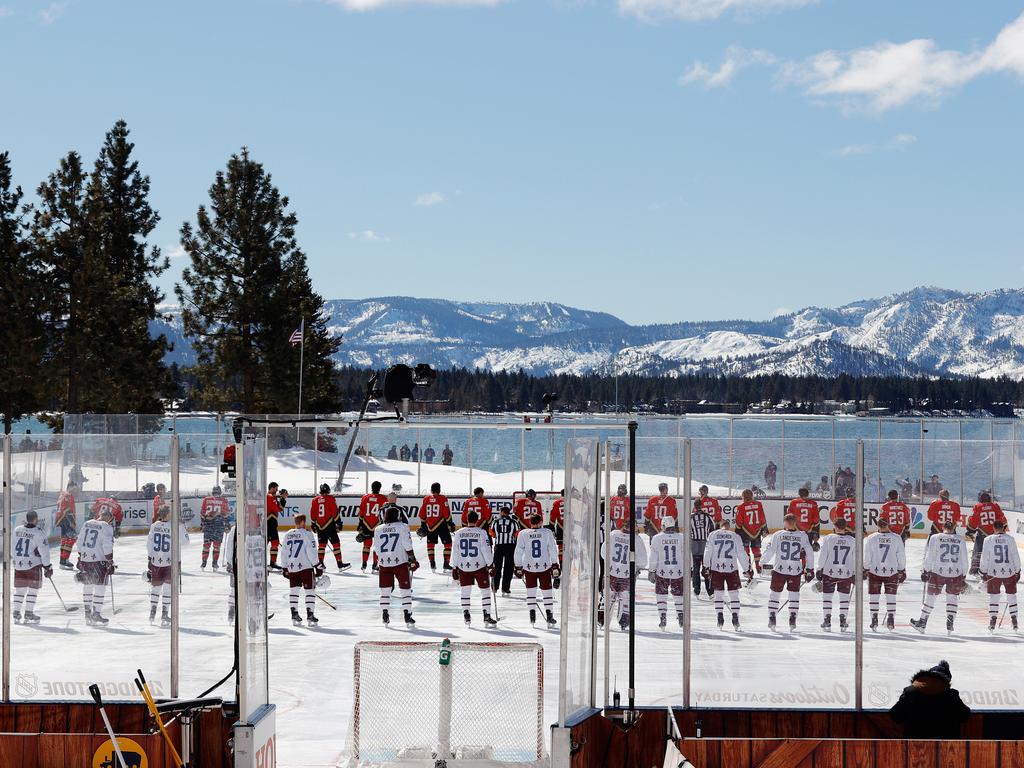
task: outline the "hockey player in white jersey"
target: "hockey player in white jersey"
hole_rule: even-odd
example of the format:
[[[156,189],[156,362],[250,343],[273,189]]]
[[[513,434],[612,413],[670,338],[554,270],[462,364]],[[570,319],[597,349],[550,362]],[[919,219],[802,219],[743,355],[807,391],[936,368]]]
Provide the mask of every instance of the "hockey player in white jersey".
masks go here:
[[[388,625],[390,620],[389,611],[392,593],[397,582],[406,625],[411,627],[415,625],[412,613],[412,580],[411,575],[419,566],[414,554],[409,525],[402,521],[403,512],[397,505],[389,503],[383,510],[384,519],[383,524],[378,524],[373,533],[373,551],[377,555],[379,567],[378,578],[383,624]]]
[[[937,597],[945,588],[947,617],[946,628],[948,633],[952,634],[958,608],[959,596],[965,589],[969,560],[965,543],[955,531],[955,522],[949,521],[943,524],[943,532],[932,536],[928,540],[921,579],[927,583],[927,587],[920,619],[910,619],[911,625],[923,634]]]
[[[553,532],[546,528],[542,528],[543,516],[535,514],[529,520],[530,528],[525,529],[518,534],[514,556],[515,575],[525,581],[530,623],[535,624],[538,607],[537,588],[541,590],[548,628],[553,628],[556,623],[553,611],[552,581],[559,576],[557,543]]]
[[[1014,631],[1018,631],[1018,616],[1017,587],[1021,574],[1021,563],[1016,541],[1013,536],[1007,533],[1006,523],[998,518],[993,524],[995,533],[983,539],[980,569],[988,593],[989,609],[989,632],[995,632],[998,617],[1001,589],[1005,589],[1008,609]]]
[[[25,523],[16,527],[12,535],[12,540],[14,575],[13,615],[15,623],[21,622],[23,615],[25,624],[39,623],[40,618],[34,611],[36,600],[44,575],[49,579],[52,575],[52,569],[49,548],[46,535],[38,526],[38,514],[33,510],[28,510],[25,516]]]
[[[480,527],[480,514],[475,511],[469,511],[466,515],[466,526],[455,532],[452,537],[453,553],[451,563],[453,567],[452,578],[460,584],[464,620],[467,625],[471,625],[471,593],[474,584],[479,588],[482,603],[484,626],[491,627],[498,625],[491,615],[491,590],[490,577],[493,572],[493,553],[490,543],[490,536]]]
[[[724,628],[724,613],[725,593],[728,592],[733,628],[738,632],[740,628],[739,615],[740,604],[739,593],[741,572],[749,581],[753,576],[751,565],[745,551],[741,537],[732,530],[732,522],[727,518],[723,518],[718,529],[711,532],[708,536],[703,555],[703,569],[705,577],[709,580],[714,600],[718,629]]]
[[[78,572],[75,577],[83,585],[83,602],[86,620],[89,625],[105,625],[109,622],[101,613],[110,576],[114,572],[113,551],[114,530],[111,524],[113,513],[108,509],[101,509],[98,518],[85,522],[80,530],[75,546],[79,554]]]
[[[823,594],[823,620],[820,628],[827,632],[831,632],[833,607],[836,592],[839,596],[839,625],[842,632],[848,631],[848,614],[851,594],[855,578],[856,542],[852,531],[848,528],[845,518],[839,517],[834,523],[834,532],[824,537],[820,542],[816,575],[818,584]]]
[[[667,622],[668,593],[671,592],[676,609],[677,618],[680,628],[684,623],[684,592],[687,587],[687,574],[684,561],[684,547],[688,545],[678,531],[675,519],[669,515],[661,519],[661,532],[652,537],[648,568],[649,572],[649,580],[654,584],[659,614],[659,627],[665,630]]]
[[[317,552],[318,543],[316,535],[306,527],[307,517],[303,514],[297,514],[294,519],[294,527],[282,537],[282,545],[284,565],[284,576],[289,580],[290,592],[289,598],[291,618],[294,626],[301,626],[303,622],[299,612],[300,594],[305,589],[306,622],[312,627],[319,624],[314,612],[316,579],[323,575],[323,566],[319,559]]]
[[[880,595],[884,588],[887,609],[886,626],[889,631],[894,631],[895,626],[896,596],[899,585],[906,580],[906,558],[904,541],[902,536],[891,531],[888,519],[878,518],[878,532],[871,535],[865,540],[863,565],[864,575],[867,581],[870,612],[870,628],[877,632]]]
[[[796,516],[790,513],[783,517],[784,528],[773,535],[765,551],[762,564],[772,564],[769,603],[769,628],[775,632],[782,590],[788,590],[789,621],[790,632],[796,629],[801,583],[802,579],[809,582],[814,578],[815,553],[805,532],[798,529]]]
[[[156,521],[150,526],[147,543],[148,559],[148,567],[145,577],[151,584],[150,601],[150,624],[154,623],[158,606],[162,599],[161,626],[169,627],[171,623],[170,609],[172,580],[172,548],[170,516],[171,512],[169,505],[158,508]],[[188,542],[184,527],[179,527],[179,540],[182,546]]]
[[[630,566],[629,562],[630,544],[630,533],[635,523],[634,518],[626,516],[621,520],[621,528],[612,528],[609,539],[609,566],[608,570],[610,594],[609,618],[613,615],[614,607],[617,601],[619,605],[618,623],[622,630],[628,629],[631,619],[628,598],[630,583]],[[643,538],[638,535],[635,538],[635,574],[648,567],[648,557],[647,548]]]

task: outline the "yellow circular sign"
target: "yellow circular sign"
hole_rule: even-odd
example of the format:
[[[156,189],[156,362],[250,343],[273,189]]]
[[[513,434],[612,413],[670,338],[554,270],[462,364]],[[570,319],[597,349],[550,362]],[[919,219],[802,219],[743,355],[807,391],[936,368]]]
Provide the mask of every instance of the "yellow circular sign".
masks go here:
[[[144,749],[136,741],[119,735],[117,741],[127,768],[148,768],[148,758]],[[121,768],[111,740],[107,739],[99,747],[94,754],[92,762],[92,768]]]

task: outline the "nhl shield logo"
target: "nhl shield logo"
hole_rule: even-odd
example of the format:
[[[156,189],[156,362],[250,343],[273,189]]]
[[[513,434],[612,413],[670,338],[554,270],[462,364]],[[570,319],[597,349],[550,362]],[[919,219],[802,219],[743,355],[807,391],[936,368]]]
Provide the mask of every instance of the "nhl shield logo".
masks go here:
[[[890,706],[891,696],[890,689],[887,685],[879,683],[871,683],[868,688],[868,701],[874,707],[879,708]]]
[[[34,698],[38,691],[38,677],[34,674],[22,673],[17,675],[15,683],[15,690],[19,696],[28,699]]]

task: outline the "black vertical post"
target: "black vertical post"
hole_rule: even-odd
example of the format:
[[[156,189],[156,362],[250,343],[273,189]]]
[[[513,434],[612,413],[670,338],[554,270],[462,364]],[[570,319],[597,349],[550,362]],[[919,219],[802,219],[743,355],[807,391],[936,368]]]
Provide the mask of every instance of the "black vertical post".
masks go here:
[[[630,421],[628,425],[629,441],[629,491],[630,515],[632,523],[630,527],[630,549],[629,554],[630,572],[629,595],[629,688],[628,693],[630,718],[635,707],[635,618],[636,580],[637,576],[635,555],[636,549],[636,521],[635,517],[636,499],[635,483],[636,473],[635,465],[636,461],[636,436],[638,425],[637,421]]]

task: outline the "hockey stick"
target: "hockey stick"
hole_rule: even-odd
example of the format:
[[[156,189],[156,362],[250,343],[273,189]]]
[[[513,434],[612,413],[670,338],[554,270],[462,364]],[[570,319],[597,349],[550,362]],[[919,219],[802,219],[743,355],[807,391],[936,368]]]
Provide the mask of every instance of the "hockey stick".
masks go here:
[[[63,607],[66,612],[73,612],[79,610],[79,606],[68,606],[63,599],[55,583],[51,577],[47,577],[59,599]]]
[[[182,768],[183,763],[161,719],[151,692],[142,672],[141,669],[137,669],[138,678],[134,681],[145,701],[150,712],[154,718],[159,729],[163,735],[171,751],[172,757],[177,768]]]
[[[317,593],[313,592],[314,596],[325,604],[333,610],[337,611],[337,607]]]
[[[111,578],[109,579],[110,591],[111,603],[112,615],[116,615],[119,611],[115,604],[114,580]]]
[[[123,755],[111,725],[104,708],[99,688],[97,684],[93,684],[89,686],[89,691],[94,701],[98,707],[103,721],[119,763],[122,768],[127,768]]]
[[[1002,615],[997,626],[997,627],[1001,629],[1007,613],[1009,606],[1009,602],[1005,602],[1003,610]]]

